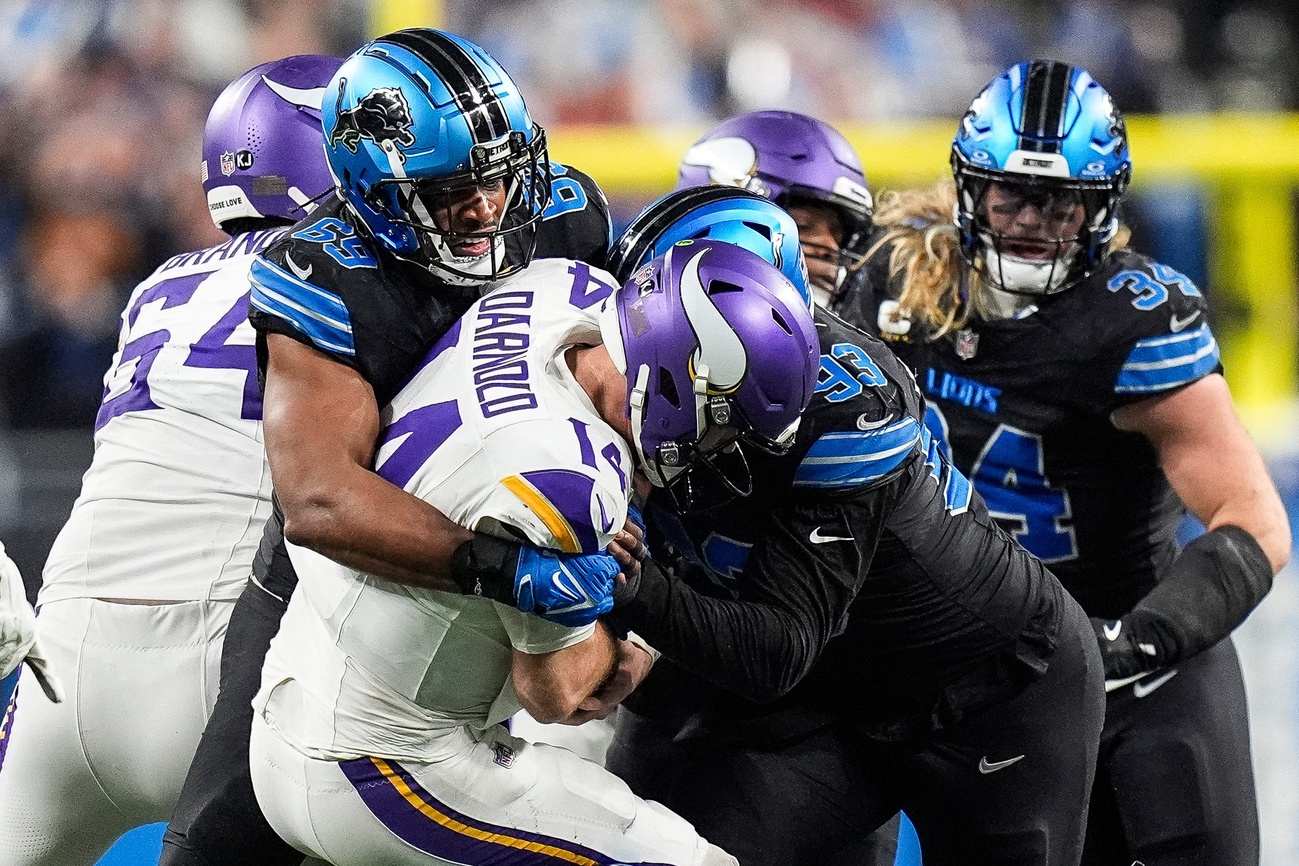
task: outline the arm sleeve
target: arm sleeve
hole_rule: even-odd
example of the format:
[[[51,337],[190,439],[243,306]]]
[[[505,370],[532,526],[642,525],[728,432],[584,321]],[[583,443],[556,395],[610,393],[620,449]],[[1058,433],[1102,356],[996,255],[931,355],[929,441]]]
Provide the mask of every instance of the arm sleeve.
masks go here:
[[[771,702],[793,688],[814,664],[828,640],[837,632],[865,577],[894,495],[892,485],[855,496],[852,500],[788,506],[773,513],[765,528],[764,539],[747,561],[743,575],[744,597],[733,601],[703,595],[648,560],[636,598],[613,613],[614,626],[635,631],[672,661],[694,674],[755,702]]]

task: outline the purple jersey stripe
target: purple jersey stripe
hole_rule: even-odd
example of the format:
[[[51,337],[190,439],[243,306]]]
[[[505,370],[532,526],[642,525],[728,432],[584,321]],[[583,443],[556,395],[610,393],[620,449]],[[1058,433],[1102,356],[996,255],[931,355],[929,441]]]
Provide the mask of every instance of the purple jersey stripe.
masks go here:
[[[405,842],[428,854],[454,862],[490,866],[555,866],[562,863],[578,866],[605,866],[614,862],[610,857],[569,841],[473,819],[451,808],[434,797],[397,763],[377,758],[363,758],[340,762],[340,767],[373,815],[386,827]]]
[[[13,719],[16,712],[16,705],[18,693],[18,689],[16,685],[5,709],[4,717],[0,722],[0,770],[2,770],[13,726]]]
[[[596,530],[592,525],[591,501],[594,490],[594,480],[585,474],[571,470],[556,469],[520,473],[563,517],[572,530],[583,554],[600,553]]]

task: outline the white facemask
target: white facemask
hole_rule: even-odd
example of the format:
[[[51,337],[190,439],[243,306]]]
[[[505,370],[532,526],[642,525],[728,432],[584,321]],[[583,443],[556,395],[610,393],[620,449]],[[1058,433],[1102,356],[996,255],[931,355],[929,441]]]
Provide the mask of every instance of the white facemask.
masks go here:
[[[1045,260],[1024,258],[997,252],[995,246],[988,238],[983,237],[983,246],[987,272],[992,284],[1010,293],[1019,293],[1031,295],[1049,295],[1062,290],[1069,275],[1071,263],[1078,252],[1076,246],[1063,256]]]

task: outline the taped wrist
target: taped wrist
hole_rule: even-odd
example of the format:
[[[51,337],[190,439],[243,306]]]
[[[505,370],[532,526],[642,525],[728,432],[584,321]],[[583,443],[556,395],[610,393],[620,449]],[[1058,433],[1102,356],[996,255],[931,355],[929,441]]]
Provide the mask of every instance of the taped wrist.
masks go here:
[[[645,634],[666,620],[669,603],[670,589],[669,579],[652,559],[642,561],[639,577],[633,582],[629,581],[627,586],[615,590],[615,609],[605,617],[610,625],[619,635],[634,631]]]
[[[1124,620],[1140,623],[1143,638],[1156,646],[1160,666],[1171,665],[1209,648],[1229,635],[1265,597],[1272,584],[1273,574],[1270,562],[1255,538],[1250,533],[1236,526],[1223,526],[1206,533],[1187,545],[1174,561],[1160,583],[1138,603]]]
[[[451,577],[463,594],[482,596],[511,606],[515,605],[515,582],[520,548],[518,544],[481,533],[475,532],[471,538],[457,547],[452,556],[450,567]]]

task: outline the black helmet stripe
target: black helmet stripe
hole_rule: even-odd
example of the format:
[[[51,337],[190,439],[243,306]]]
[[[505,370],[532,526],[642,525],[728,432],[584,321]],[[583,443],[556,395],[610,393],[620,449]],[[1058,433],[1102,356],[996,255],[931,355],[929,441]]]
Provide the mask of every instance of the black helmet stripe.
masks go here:
[[[1065,112],[1072,69],[1069,65],[1055,61],[1033,61],[1028,67],[1025,95],[1022,109],[1021,150],[1056,153],[1060,152],[1063,132],[1061,127]]]
[[[429,66],[445,84],[468,124],[474,141],[480,143],[496,139],[510,131],[510,125],[504,106],[485,75],[469,53],[452,39],[437,31],[425,29],[410,29],[392,33],[377,40],[398,45],[410,51]]]
[[[666,230],[698,207],[718,201],[740,199],[767,201],[763,196],[741,188],[725,186],[689,187],[672,193],[632,221],[609,255],[605,268],[621,282],[625,282],[642,262]]]

